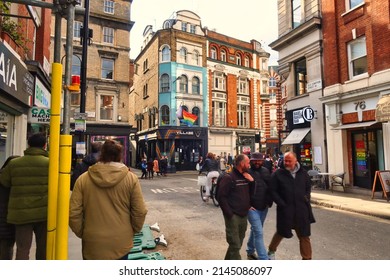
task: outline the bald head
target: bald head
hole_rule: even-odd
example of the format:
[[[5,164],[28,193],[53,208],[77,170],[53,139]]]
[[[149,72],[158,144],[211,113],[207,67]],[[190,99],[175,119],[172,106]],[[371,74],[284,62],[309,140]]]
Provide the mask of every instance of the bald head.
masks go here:
[[[297,157],[295,153],[290,151],[291,152],[286,152],[284,155],[284,163],[285,169],[289,170],[290,171],[294,170],[297,163]]]

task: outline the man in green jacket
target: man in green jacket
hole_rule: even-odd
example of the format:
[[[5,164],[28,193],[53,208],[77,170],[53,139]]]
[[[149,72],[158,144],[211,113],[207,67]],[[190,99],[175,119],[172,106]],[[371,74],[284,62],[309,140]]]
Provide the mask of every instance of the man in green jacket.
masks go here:
[[[36,259],[41,260],[46,259],[47,212],[48,200],[48,174],[49,162],[48,153],[45,149],[46,143],[46,135],[38,133],[29,137],[28,142],[29,147],[24,152],[24,156],[14,159],[4,168],[0,178],[0,183],[4,186],[10,188],[10,195],[8,209],[7,222],[11,224],[15,224],[15,236],[17,249],[16,256],[16,260],[28,260],[32,242],[33,233],[35,234],[36,244]]]

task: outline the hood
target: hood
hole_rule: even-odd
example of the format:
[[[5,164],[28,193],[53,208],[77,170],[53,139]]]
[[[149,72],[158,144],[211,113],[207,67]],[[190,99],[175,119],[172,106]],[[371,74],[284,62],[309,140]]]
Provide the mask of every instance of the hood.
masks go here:
[[[89,175],[94,184],[100,187],[105,188],[113,187],[119,183],[125,178],[129,171],[127,166],[122,163],[117,162],[113,162],[107,163],[97,162],[95,165],[91,166],[88,170]]]

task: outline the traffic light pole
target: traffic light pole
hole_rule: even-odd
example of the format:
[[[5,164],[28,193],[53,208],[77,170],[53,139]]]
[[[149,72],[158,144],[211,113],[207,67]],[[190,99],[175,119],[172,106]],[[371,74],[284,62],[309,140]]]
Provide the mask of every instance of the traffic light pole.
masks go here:
[[[89,0],[85,0],[84,4],[85,12],[83,24],[82,45],[82,50],[81,71],[80,76],[81,80],[80,89],[80,113],[85,113],[86,101],[86,91],[87,63],[88,50],[89,36]]]

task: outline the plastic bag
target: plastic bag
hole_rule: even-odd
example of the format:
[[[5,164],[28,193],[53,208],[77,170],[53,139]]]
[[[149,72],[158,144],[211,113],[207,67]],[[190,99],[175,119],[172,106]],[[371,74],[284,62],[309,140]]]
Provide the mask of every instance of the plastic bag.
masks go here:
[[[201,175],[199,176],[198,177],[198,186],[204,186],[206,185],[207,177],[208,176]]]
[[[196,165],[196,170],[199,171],[200,169],[200,164],[198,162]]]

